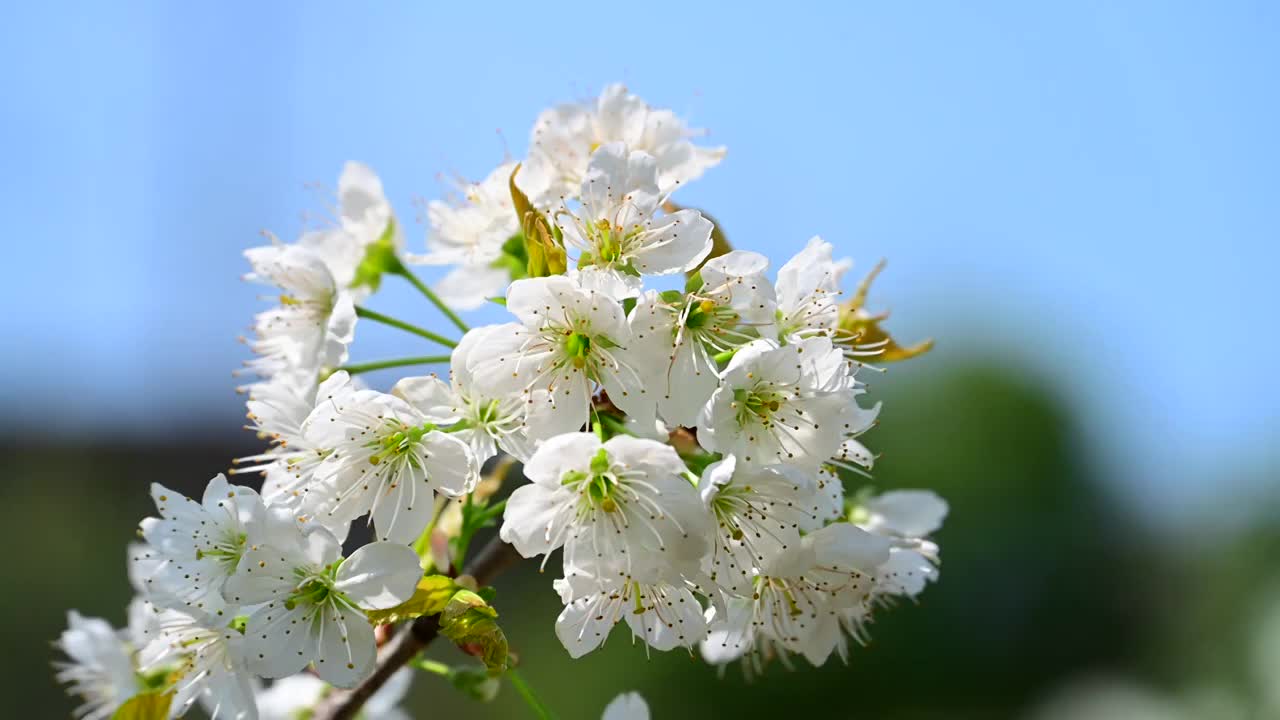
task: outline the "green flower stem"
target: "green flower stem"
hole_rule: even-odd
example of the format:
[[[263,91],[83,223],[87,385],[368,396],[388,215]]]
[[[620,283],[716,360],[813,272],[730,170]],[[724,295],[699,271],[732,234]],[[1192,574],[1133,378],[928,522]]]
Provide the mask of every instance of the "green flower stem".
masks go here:
[[[517,670],[511,668],[505,673],[512,685],[528,705],[534,714],[541,720],[555,720],[555,716],[546,706],[542,704]]]
[[[356,306],[355,310],[358,317],[364,318],[409,332],[450,348],[456,347],[457,342],[430,331],[360,306]]]
[[[722,352],[714,356],[714,361],[718,363],[723,363],[727,362],[733,358],[737,351],[736,347],[735,349]]]
[[[402,265],[393,271],[410,282],[416,288],[431,302],[464,334],[470,329],[454,311],[414,274]]]
[[[353,375],[381,369],[407,366],[448,363],[451,359],[449,355],[413,357],[340,366],[337,370],[343,370]]]
[[[411,661],[409,664],[418,669],[445,677],[450,677],[453,673],[453,669],[449,666],[443,663],[425,658],[418,657]]]
[[[469,525],[463,528],[455,542],[456,549],[454,563],[454,568],[461,568],[471,541],[478,530],[489,526],[491,522],[502,515],[507,504],[507,498],[482,508]],[[464,501],[467,513],[471,512],[471,497],[469,493]]]

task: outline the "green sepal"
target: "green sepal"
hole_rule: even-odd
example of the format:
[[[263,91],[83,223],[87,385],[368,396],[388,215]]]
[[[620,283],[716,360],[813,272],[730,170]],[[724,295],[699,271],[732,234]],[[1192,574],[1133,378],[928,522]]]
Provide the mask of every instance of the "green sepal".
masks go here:
[[[527,277],[529,260],[527,250],[525,246],[525,237],[523,232],[519,230],[504,242],[500,256],[489,265],[494,268],[506,270],[513,281]]]
[[[444,610],[459,587],[453,579],[444,575],[430,575],[421,579],[412,597],[404,603],[389,609],[365,611],[370,623],[375,625],[396,623],[424,616],[438,614]]]
[[[666,290],[659,293],[660,299],[665,303],[674,305],[682,303],[686,293],[676,290]]]
[[[524,240],[525,255],[527,259],[527,277],[541,277],[564,274],[567,268],[567,258],[561,241],[544,214],[537,210],[527,196],[517,185],[515,179],[521,167],[518,163],[513,171],[509,180],[509,187],[517,217]]]
[[[459,590],[453,596],[441,614],[439,631],[465,651],[480,658],[491,673],[496,673],[507,669],[508,641],[496,621],[498,613],[478,593],[467,590]]]
[[[489,302],[505,307],[507,306],[507,299],[504,297],[492,297],[487,299]]]
[[[690,293],[697,292],[702,288],[704,284],[699,271],[695,271],[687,276],[685,284],[685,292]]]
[[[375,291],[379,289],[383,273],[400,273],[404,269],[397,255],[394,240],[396,232],[396,221],[392,217],[378,240],[368,245],[363,259],[357,267],[354,278],[351,284],[352,288],[366,286]]]
[[[111,716],[111,720],[167,720],[174,695],[173,692],[162,693],[156,692],[148,692],[136,695],[118,708]]]

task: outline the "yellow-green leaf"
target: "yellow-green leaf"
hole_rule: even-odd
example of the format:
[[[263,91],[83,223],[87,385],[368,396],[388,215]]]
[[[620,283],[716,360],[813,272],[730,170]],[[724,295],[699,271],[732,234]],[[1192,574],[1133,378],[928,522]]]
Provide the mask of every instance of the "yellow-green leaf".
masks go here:
[[[162,694],[153,692],[136,695],[119,707],[111,717],[111,720],[167,720],[173,697],[172,692]]]
[[[525,193],[516,185],[516,176],[522,167],[518,163],[509,179],[509,187],[525,244],[525,253],[528,259],[527,277],[536,277],[563,274],[567,267],[567,258],[563,247],[558,240],[545,215],[536,209]]]
[[[392,624],[428,615],[438,614],[444,610],[459,588],[452,578],[442,575],[429,575],[420,580],[414,594],[408,601],[389,609],[368,611],[367,616],[371,624]]]
[[[881,323],[888,318],[888,313],[871,314],[864,307],[871,284],[884,267],[885,263],[882,259],[861,282],[848,302],[841,306],[839,318],[840,341],[865,354],[873,362],[892,362],[910,359],[928,352],[935,345],[930,338],[911,346],[901,346],[881,327]]]
[[[440,623],[441,634],[452,640],[464,650],[480,658],[491,672],[500,672],[506,668],[508,652],[508,643],[503,632],[496,622],[497,613],[479,594],[466,590],[458,590],[441,614]]]

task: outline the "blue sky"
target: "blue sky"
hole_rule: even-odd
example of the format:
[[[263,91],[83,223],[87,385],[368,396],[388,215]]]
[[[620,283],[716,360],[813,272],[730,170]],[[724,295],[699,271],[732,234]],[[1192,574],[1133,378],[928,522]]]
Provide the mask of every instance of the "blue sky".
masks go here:
[[[403,218],[413,217],[412,199],[440,195],[443,175],[482,176],[509,152],[520,154],[537,111],[621,79],[654,104],[674,107],[730,151],[723,165],[681,193],[682,201],[712,210],[738,245],[762,249],[780,261],[812,234],[822,234],[867,267],[882,255],[891,261],[876,298],[893,309],[899,335],[939,337],[938,363],[989,352],[1027,359],[1067,398],[1136,496],[1183,509],[1245,481],[1215,474],[1280,438],[1273,313],[1279,308],[1280,122],[1280,6],[1266,3],[980,3],[592,4],[539,9],[496,3],[204,3],[23,4],[0,27],[6,248],[0,420],[28,431],[153,436],[241,415],[228,373],[245,355],[235,339],[259,306],[239,255],[265,227],[290,237],[320,202],[304,183],[334,184],[343,160],[360,159],[378,170]],[[403,353],[402,337],[370,331],[357,348],[362,360]],[[408,291],[394,286],[375,303],[382,309],[420,312]]]

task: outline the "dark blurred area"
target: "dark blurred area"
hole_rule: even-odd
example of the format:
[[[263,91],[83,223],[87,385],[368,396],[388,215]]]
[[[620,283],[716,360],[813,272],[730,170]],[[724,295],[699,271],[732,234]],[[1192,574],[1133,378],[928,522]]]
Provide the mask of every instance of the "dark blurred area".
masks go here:
[[[869,646],[854,649],[847,665],[834,660],[821,669],[775,665],[749,680],[735,664],[722,673],[681,652],[647,654],[618,627],[602,651],[571,661],[552,634],[559,604],[549,581],[531,560],[497,580],[497,608],[527,680],[561,718],[594,718],[617,692],[634,689],[644,693],[656,718],[800,714],[838,718],[1020,718],[1071,678],[1095,675],[1131,676],[1169,687],[1211,674],[1230,684],[1248,685],[1240,647],[1256,585],[1272,570],[1280,543],[1277,527],[1251,529],[1207,552],[1150,531],[1104,491],[1105,468],[1095,467],[1074,420],[1042,379],[992,359],[935,372],[928,362],[893,369],[873,390],[885,402],[881,425],[866,439],[882,455],[876,470],[876,488],[933,488],[951,503],[951,514],[938,537],[943,557],[941,580],[923,594],[919,607],[906,603],[878,614]],[[124,570],[125,549],[139,519],[154,511],[145,488],[153,480],[196,495],[208,478],[257,446],[255,438],[212,428],[182,444],[86,446],[10,440],[3,452],[4,547],[11,548],[1,609],[7,647],[0,664],[8,701],[31,717],[64,717],[73,705],[52,680],[50,643],[63,628],[68,607],[122,624],[130,591]],[[436,676],[421,675],[406,706],[416,718],[464,711],[468,717],[523,717],[529,712],[507,685],[492,704],[471,702]],[[455,649],[437,646],[430,653],[453,662],[467,661]]]

